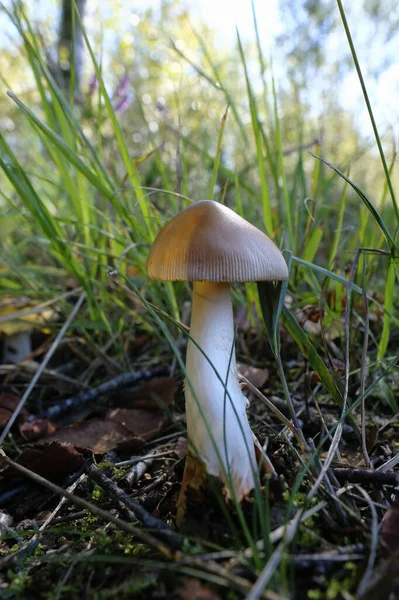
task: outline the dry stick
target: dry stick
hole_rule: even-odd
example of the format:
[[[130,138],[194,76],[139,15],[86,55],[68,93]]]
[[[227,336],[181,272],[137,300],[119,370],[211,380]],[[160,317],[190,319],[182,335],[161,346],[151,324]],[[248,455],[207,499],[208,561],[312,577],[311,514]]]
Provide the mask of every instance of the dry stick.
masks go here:
[[[55,339],[45,356],[37,371],[33,377],[28,387],[22,397],[11,418],[5,427],[0,438],[0,446],[3,443],[11,428],[17,418],[25,403],[45,368],[55,352],[61,340],[65,334],[84,301],[87,293],[83,292]]]
[[[382,465],[375,470],[385,472],[387,471],[394,468],[398,463],[399,465],[399,451],[397,454]]]
[[[103,395],[108,394],[122,388],[134,384],[143,379],[150,379],[158,376],[163,375],[167,372],[164,367],[154,367],[154,368],[132,373],[123,373],[109,380],[104,382],[98,386],[87,391],[65,400],[60,404],[56,404],[39,415],[31,415],[28,420],[31,421],[38,418],[43,419],[53,419],[73,409],[81,406]]]
[[[106,476],[104,472],[99,469],[94,465],[89,468],[88,476],[91,478],[102,488],[119,501],[125,506],[132,511],[137,519],[142,522],[145,527],[157,530],[159,535],[167,539],[171,546],[178,548],[182,548],[183,541],[180,537],[178,538],[166,523],[147,512],[141,505],[136,502],[112,480]]]
[[[137,462],[125,473],[123,477],[123,481],[130,487],[135,483],[139,481],[144,475],[152,464],[154,460],[153,457],[145,460],[141,460]]]
[[[172,455],[176,455],[175,449],[168,451],[157,453],[149,454],[141,456],[136,456],[126,460],[115,463],[115,467],[120,467],[132,465],[136,465],[136,466],[142,462],[146,462],[149,466],[155,459],[160,459]],[[124,479],[127,477],[125,473]]]
[[[107,522],[112,522],[123,530],[137,537],[139,540],[155,549],[168,558],[173,558],[173,554],[171,550],[153,536],[118,518],[87,501],[71,493],[34,472],[8,458],[2,449],[0,449],[0,461],[12,467],[27,477],[57,494],[60,494],[75,504],[84,508],[93,514],[103,519]]]
[[[32,360],[24,360],[24,362],[17,364],[8,364],[0,365],[0,374],[10,375],[15,372],[21,373],[25,372],[29,374],[36,373],[40,365],[36,362]],[[42,374],[50,378],[55,379],[62,383],[68,384],[70,386],[72,385],[81,389],[87,386],[77,380],[57,372],[56,370],[50,369],[43,369]]]
[[[54,519],[56,515],[62,507],[67,501],[66,497],[63,496],[58,504],[55,508],[28,542],[27,542],[16,552],[7,556],[0,560],[0,569],[9,568],[16,562],[20,561],[23,555],[31,554],[39,541],[40,534]],[[76,488],[87,476],[83,473],[72,485],[67,488],[68,493],[72,493]]]
[[[337,512],[341,519],[341,523],[345,526],[347,526],[347,517],[343,508],[336,495],[333,485],[333,483],[337,485],[338,483],[334,475],[329,468],[324,479],[324,483],[331,497],[335,502]],[[322,470],[321,463],[320,459],[315,446],[313,439],[312,438],[308,440],[309,444],[311,450],[314,455],[314,460],[316,464],[316,467],[319,472]],[[329,519],[331,522],[331,518],[329,515]]]
[[[265,396],[243,375],[238,371],[238,373],[240,380],[244,381],[247,387],[253,392],[255,396],[263,402],[267,407],[295,436],[301,445],[302,439],[298,432],[296,428],[286,416]]]
[[[373,484],[379,484],[393,486],[399,486],[399,474],[393,471],[389,472],[385,472],[376,470],[356,469],[340,467],[338,468],[333,468],[332,470],[338,481],[343,482],[362,484],[368,483]]]

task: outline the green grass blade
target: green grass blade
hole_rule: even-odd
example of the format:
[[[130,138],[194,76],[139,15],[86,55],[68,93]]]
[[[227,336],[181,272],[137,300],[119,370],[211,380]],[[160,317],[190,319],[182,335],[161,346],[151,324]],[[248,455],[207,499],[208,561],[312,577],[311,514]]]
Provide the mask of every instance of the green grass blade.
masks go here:
[[[229,106],[228,104],[222,117],[218,137],[217,143],[217,147],[211,179],[210,188],[209,198],[214,200],[214,191],[216,183],[219,170],[220,160],[222,148],[223,137],[225,126],[227,121]]]
[[[385,286],[384,307],[385,310],[383,320],[383,328],[378,348],[377,359],[382,360],[385,356],[389,341],[391,325],[391,316],[394,309],[393,302],[395,290],[395,263],[391,260],[389,263]]]
[[[278,114],[278,103],[274,76],[272,73],[272,90],[273,96],[274,118],[274,124],[278,159],[279,181],[281,181],[283,200],[285,209],[283,217],[283,222],[284,222],[291,248],[293,244],[293,222],[291,204],[286,178],[284,166],[284,162],[282,142],[280,127],[280,120]]]
[[[44,123],[16,96],[10,92],[6,92],[19,107],[28,119],[30,121],[45,135],[47,139],[51,141],[69,162],[79,170],[92,185],[98,189],[106,198],[112,202],[116,201],[114,192],[103,184],[98,177],[96,173],[89,169],[86,165],[64,141],[52,130]]]
[[[244,69],[246,84],[251,116],[252,126],[255,139],[257,159],[258,169],[261,184],[264,221],[267,232],[271,235],[273,231],[273,219],[267,181],[265,162],[263,155],[263,149],[261,129],[254,95],[250,81],[244,52],[239,34],[237,29],[237,36],[239,52]]]
[[[397,223],[399,226],[399,207],[396,198],[388,166],[385,157],[377,127],[374,117],[370,102],[357,55],[341,0],[337,0],[337,3],[348,42],[359,80],[369,115],[380,156],[395,212]]]
[[[312,153],[310,154],[322,162],[343,178],[354,190],[359,196],[372,216],[374,220],[382,232],[385,238],[390,250],[393,255],[397,256],[399,255],[399,251],[394,242],[382,218],[374,206],[363,191],[341,171],[331,163],[320,157]]]
[[[343,190],[341,197],[339,208],[338,215],[336,222],[332,246],[330,251],[328,264],[333,265],[336,259],[340,241],[346,204],[348,183],[345,182]]]
[[[305,247],[303,253],[303,259],[308,262],[312,262],[317,252],[324,233],[323,229],[315,225],[311,230],[306,240]]]
[[[141,182],[133,161],[130,156],[127,144],[118,120],[116,116],[108,93],[101,75],[101,71],[97,62],[80,15],[74,0],[73,0],[75,13],[81,27],[84,40],[92,62],[99,84],[100,89],[108,116],[112,125],[121,155],[128,175],[136,197],[137,202],[142,213],[149,235],[149,242],[155,238],[155,230],[152,218],[152,209],[148,199],[144,194],[141,188]]]
[[[322,383],[339,407],[343,407],[343,392],[341,383],[337,379],[333,377],[307,335],[287,308],[283,306],[281,314],[282,320],[288,332],[298,346],[303,356],[307,359],[314,370],[318,375]],[[360,440],[360,431],[354,418],[350,415],[350,420],[354,429]]]

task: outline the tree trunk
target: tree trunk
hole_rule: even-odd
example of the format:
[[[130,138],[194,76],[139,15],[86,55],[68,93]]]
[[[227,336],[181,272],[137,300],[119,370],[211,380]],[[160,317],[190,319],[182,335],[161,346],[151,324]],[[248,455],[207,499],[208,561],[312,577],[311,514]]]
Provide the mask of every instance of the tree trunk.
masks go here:
[[[76,14],[73,14],[74,8],[72,0],[62,0],[62,5],[58,47],[58,66],[59,84],[68,98],[72,94],[75,100],[79,100],[81,79],[83,63],[83,36],[79,21]],[[76,0],[76,6],[82,20],[83,20],[86,0]],[[73,83],[71,78],[74,77]]]

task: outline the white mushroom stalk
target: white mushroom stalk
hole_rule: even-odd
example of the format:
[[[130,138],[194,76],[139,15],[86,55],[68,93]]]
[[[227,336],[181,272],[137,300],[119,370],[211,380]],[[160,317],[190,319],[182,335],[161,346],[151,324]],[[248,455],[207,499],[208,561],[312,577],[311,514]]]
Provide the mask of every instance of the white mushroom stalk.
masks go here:
[[[190,340],[188,344],[186,364],[187,376],[195,392],[195,397],[187,381],[185,387],[188,442],[194,453],[204,464],[208,473],[221,478],[226,485],[226,492],[230,497],[228,475],[236,495],[240,499],[251,491],[255,484],[256,462],[254,444],[254,437],[249,425],[246,413],[246,399],[242,392],[238,381],[234,341],[234,326],[230,284],[226,283],[194,282],[190,335],[201,350]]]
[[[225,483],[228,496],[230,480],[236,496],[239,500],[254,488],[257,467],[255,449],[259,444],[251,431],[246,414],[246,400],[241,391],[237,376],[234,342],[234,327],[230,287],[231,282],[241,282],[285,279],[288,275],[287,266],[278,248],[265,234],[225,206],[213,201],[201,201],[193,204],[174,217],[159,233],[150,250],[147,261],[147,271],[150,278],[166,281],[193,281],[193,300],[190,336],[195,342],[189,340],[186,367],[187,372],[186,397],[188,440],[192,453],[211,475],[218,475]],[[195,470],[186,467],[182,489],[196,478]]]

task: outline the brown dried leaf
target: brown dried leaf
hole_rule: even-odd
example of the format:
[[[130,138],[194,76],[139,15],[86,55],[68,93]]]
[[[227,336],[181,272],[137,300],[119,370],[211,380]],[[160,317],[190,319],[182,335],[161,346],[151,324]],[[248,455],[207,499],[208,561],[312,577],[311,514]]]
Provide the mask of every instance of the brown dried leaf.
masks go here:
[[[221,596],[203,584],[198,580],[194,578],[184,577],[182,580],[182,586],[179,588],[178,595],[179,600],[221,600]]]
[[[19,431],[22,437],[26,440],[32,442],[44,437],[49,436],[55,433],[56,429],[55,425],[50,421],[46,419],[36,419],[30,422],[24,422],[19,425]]]
[[[128,429],[118,422],[96,418],[84,421],[77,422],[72,425],[60,429],[54,434],[42,439],[37,442],[39,444],[47,443],[54,440],[71,444],[78,448],[91,450],[96,454],[102,454],[114,449],[124,447],[137,447],[143,444],[143,440],[137,437]]]
[[[160,377],[158,378],[154,378],[145,384],[138,393],[137,398],[133,403],[135,408],[141,408],[148,411],[153,410],[159,411],[160,407],[172,404],[176,390],[176,383],[173,379],[165,377]]]
[[[207,474],[203,465],[196,457],[188,453],[186,457],[184,473],[179,495],[176,506],[176,523],[179,528],[182,525],[186,517],[186,513],[190,511],[190,507],[194,506],[197,511],[200,510],[205,498],[205,491],[207,478]]]
[[[268,378],[269,372],[267,368],[261,369],[248,365],[244,363],[237,363],[237,367],[239,372],[253,384],[256,388],[260,388],[264,385]]]
[[[19,396],[9,393],[0,394],[0,427],[4,427],[8,423],[20,400]],[[23,408],[19,414],[26,417],[28,414],[27,410]]]
[[[54,441],[41,448],[28,448],[24,450],[16,460],[16,462],[36,473],[48,479],[53,480],[61,479],[71,473],[78,471],[82,466],[84,462],[84,456],[75,449],[72,445]],[[19,472],[10,467],[4,473],[5,478],[15,479],[21,477]]]
[[[141,438],[143,441],[147,441],[154,437],[161,429],[165,423],[166,418],[162,413],[158,412],[139,409],[122,409],[118,408],[109,411],[106,416],[106,419],[115,423],[118,423],[122,425],[134,435]]]
[[[397,495],[395,500],[391,506],[387,511],[382,521],[381,528],[381,532],[382,538],[386,544],[389,550],[393,553],[399,551],[399,495]]]

